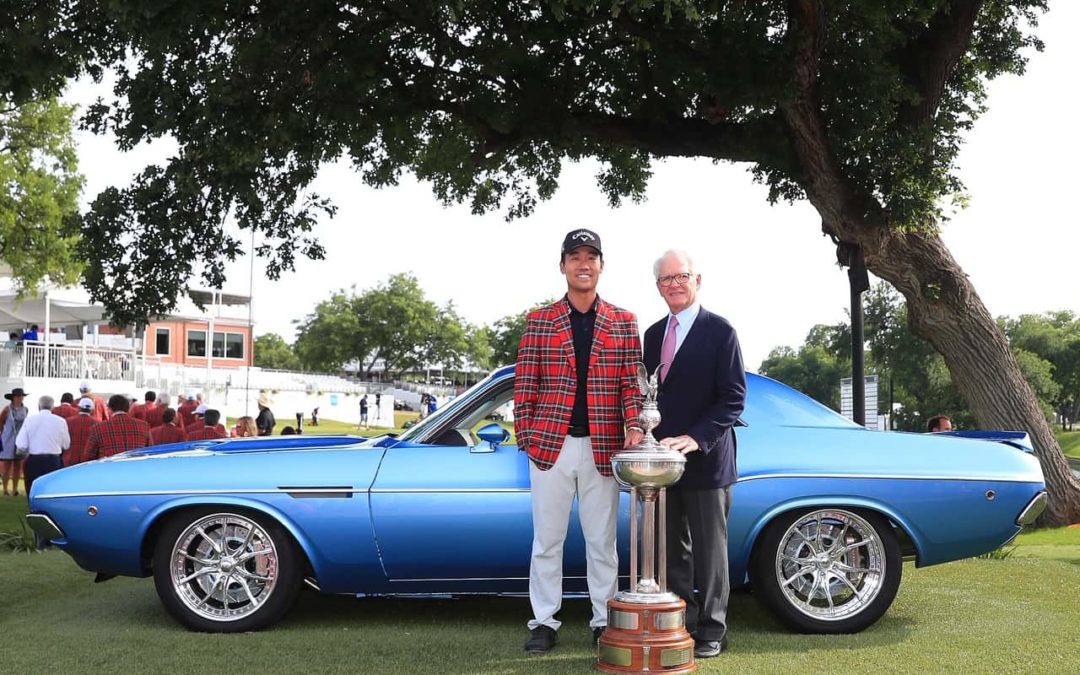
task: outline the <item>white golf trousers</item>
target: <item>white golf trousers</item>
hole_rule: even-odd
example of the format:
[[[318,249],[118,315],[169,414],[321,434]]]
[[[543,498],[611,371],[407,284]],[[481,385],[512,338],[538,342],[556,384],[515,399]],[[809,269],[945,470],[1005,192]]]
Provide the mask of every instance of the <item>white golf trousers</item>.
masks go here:
[[[530,630],[544,624],[557,631],[562,623],[553,617],[561,607],[563,591],[563,551],[575,495],[578,500],[580,521],[586,546],[587,581],[592,608],[591,627],[607,626],[607,602],[617,592],[618,576],[618,561],[616,545],[616,531],[619,497],[619,486],[613,478],[600,475],[595,465],[590,439],[567,436],[554,466],[547,470],[540,470],[530,461],[530,471],[533,525],[534,534],[530,570],[529,592],[534,618],[527,623]]]

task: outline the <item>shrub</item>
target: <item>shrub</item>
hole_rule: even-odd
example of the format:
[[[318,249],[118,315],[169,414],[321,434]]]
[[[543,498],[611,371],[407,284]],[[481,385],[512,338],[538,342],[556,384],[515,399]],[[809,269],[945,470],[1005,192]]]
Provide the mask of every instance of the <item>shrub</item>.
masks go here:
[[[17,552],[30,552],[35,550],[36,546],[34,537],[32,533],[24,520],[20,522],[22,532],[6,531],[0,532],[0,550],[7,550]]]
[[[976,557],[979,559],[994,560],[1003,560],[1011,557],[1015,553],[1017,546],[1015,545],[1007,545]]]

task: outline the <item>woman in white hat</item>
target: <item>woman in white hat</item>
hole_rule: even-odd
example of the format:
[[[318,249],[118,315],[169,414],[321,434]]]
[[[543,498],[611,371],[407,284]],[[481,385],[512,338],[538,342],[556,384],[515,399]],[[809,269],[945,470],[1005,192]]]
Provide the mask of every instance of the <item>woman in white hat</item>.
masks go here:
[[[20,386],[3,396],[11,402],[0,413],[0,477],[4,496],[19,495],[19,482],[22,476],[24,459],[16,456],[16,445],[15,440],[29,411],[24,404],[26,394]],[[11,483],[12,493],[8,487],[9,479]]]
[[[256,420],[256,425],[258,430],[259,436],[268,436],[272,435],[276,420],[270,408],[271,402],[266,393],[261,393],[257,403],[259,410]]]

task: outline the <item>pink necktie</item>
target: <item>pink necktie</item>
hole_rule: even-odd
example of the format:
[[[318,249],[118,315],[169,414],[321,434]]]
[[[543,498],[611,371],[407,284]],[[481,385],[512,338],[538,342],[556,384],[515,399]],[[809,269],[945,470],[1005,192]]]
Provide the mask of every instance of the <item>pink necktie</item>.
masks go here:
[[[667,329],[662,344],[660,360],[662,365],[660,378],[661,382],[665,379],[675,354],[676,348],[676,328],[678,325],[678,320],[673,314],[669,320]]]

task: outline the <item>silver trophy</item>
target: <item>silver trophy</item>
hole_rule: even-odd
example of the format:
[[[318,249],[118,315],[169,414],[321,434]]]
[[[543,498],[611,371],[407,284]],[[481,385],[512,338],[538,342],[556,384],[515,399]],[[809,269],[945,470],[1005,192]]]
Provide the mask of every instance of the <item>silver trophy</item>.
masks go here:
[[[628,590],[619,592],[615,599],[625,602],[649,604],[673,602],[679,598],[666,590],[666,498],[664,489],[679,480],[683,473],[686,460],[682,453],[662,446],[654,437],[652,431],[662,420],[657,406],[658,374],[662,364],[649,376],[642,363],[637,366],[639,387],[645,398],[640,420],[644,436],[641,442],[614,455],[611,460],[614,476],[619,483],[631,488],[631,538],[630,585]],[[639,554],[638,521],[638,501],[641,502],[642,516]],[[638,579],[639,559],[641,563],[641,575]],[[657,559],[659,559],[659,574],[657,579]]]

